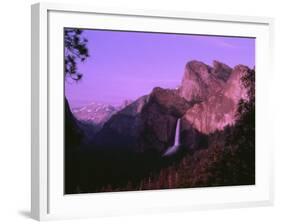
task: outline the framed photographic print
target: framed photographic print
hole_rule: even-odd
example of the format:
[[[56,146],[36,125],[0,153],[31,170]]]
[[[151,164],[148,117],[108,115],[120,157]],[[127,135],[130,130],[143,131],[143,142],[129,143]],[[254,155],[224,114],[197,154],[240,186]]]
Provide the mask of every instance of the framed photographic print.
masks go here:
[[[272,137],[270,133],[270,114],[271,106],[268,101],[273,73],[271,69],[272,30],[273,20],[269,18],[158,11],[97,9],[93,7],[41,3],[32,5],[32,217],[39,220],[142,213],[182,211],[193,209],[271,205],[273,200]]]

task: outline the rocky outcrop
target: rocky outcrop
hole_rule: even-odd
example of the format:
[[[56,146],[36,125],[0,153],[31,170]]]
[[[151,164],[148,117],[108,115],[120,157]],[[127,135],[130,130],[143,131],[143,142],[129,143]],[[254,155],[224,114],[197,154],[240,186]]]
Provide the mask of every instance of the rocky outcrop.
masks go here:
[[[218,61],[214,63],[214,68],[210,68],[212,72],[209,75],[225,81],[222,84],[216,91],[208,92],[203,101],[195,105],[191,109],[187,111],[184,117],[188,121],[199,131],[206,134],[213,132],[217,130],[222,130],[225,126],[234,124],[236,119],[236,114],[238,106],[240,100],[248,100],[247,91],[242,82],[241,78],[252,71],[248,67],[241,65],[235,66],[233,70],[223,64],[218,65]]]
[[[233,71],[226,84],[223,90],[223,94],[227,97],[231,99],[237,104],[241,99],[246,100],[248,100],[247,90],[243,84],[241,78],[252,72],[252,70],[246,66],[242,65],[238,65],[234,67]]]
[[[149,97],[149,103],[152,104],[156,104],[163,113],[169,114],[173,116],[178,118],[182,116],[191,106],[191,104],[186,101],[183,97],[180,97],[177,90],[168,89],[164,89],[159,87],[155,87]]]
[[[229,75],[231,71],[231,69],[225,65],[216,61],[213,68],[207,65],[202,62],[196,61],[191,61],[186,64],[185,70],[180,89],[179,88],[180,95],[188,101],[193,102],[199,102],[207,100],[209,96],[214,95],[222,89],[224,85],[225,81]]]
[[[211,74],[220,79],[226,82],[231,74],[232,72],[232,68],[225,64],[215,60],[213,62],[213,66],[211,70]]]
[[[206,134],[213,132],[217,130],[222,130],[225,126],[234,124],[235,118],[235,114],[237,109],[237,105],[232,99],[227,97],[222,94],[224,93],[220,93],[211,96],[205,101],[194,105],[194,107],[187,111],[184,117],[188,121],[199,131]]]

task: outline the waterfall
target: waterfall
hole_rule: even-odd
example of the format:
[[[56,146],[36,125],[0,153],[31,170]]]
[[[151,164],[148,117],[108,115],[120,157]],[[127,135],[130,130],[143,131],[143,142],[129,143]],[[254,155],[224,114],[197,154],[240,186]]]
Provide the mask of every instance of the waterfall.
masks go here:
[[[176,153],[179,148],[180,144],[180,118],[178,118],[176,126],[175,133],[174,145],[168,148],[164,154],[162,155],[165,156],[169,156],[175,153]]]
[[[180,119],[178,119],[177,122],[176,127],[175,138],[174,142],[174,146],[179,146],[180,144]]]

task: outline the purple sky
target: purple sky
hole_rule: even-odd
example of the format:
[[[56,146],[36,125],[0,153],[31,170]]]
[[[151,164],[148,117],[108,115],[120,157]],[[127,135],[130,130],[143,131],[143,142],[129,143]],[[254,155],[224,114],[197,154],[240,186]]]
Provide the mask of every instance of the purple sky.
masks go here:
[[[66,79],[65,94],[72,108],[81,106],[93,102],[99,102],[117,105],[128,99],[135,99],[150,92],[156,86],[167,88],[174,88],[180,85],[186,63],[191,60],[198,60],[210,65],[212,65],[213,60],[217,60],[227,64],[232,67],[238,64],[243,64],[252,68],[255,64],[255,39],[251,38],[247,38],[189,35],[165,34],[134,32],[126,32],[93,30],[85,30],[82,35],[88,39],[88,46],[90,57],[83,63],[78,64],[78,69],[83,75],[82,80],[77,83]]]

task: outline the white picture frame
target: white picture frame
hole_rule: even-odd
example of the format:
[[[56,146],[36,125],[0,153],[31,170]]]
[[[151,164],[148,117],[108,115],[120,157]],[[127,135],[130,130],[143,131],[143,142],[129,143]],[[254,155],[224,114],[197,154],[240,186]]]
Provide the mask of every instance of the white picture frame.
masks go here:
[[[31,183],[31,214],[34,219],[41,220],[105,216],[144,213],[182,211],[196,209],[273,205],[273,156],[272,137],[268,131],[270,127],[271,120],[270,111],[272,106],[268,101],[273,73],[272,69],[273,29],[273,19],[269,18],[195,13],[185,12],[175,12],[140,10],[100,9],[89,6],[40,3],[32,5],[32,125],[32,147],[31,152],[32,156]],[[256,55],[256,81],[257,109],[256,123],[257,127],[256,134],[256,171],[257,181],[255,186],[222,187],[133,192],[107,193],[76,195],[63,195],[63,146],[62,139],[63,125],[62,102],[63,84],[62,38],[60,39],[63,27],[97,28],[155,31],[165,31],[238,36],[253,36],[257,38]],[[96,22],[93,26],[93,17]]]

